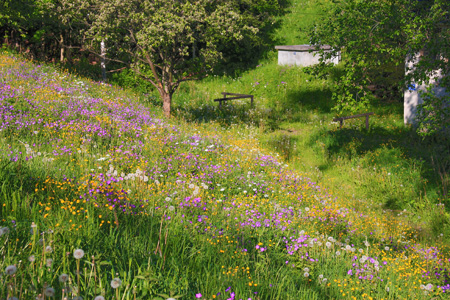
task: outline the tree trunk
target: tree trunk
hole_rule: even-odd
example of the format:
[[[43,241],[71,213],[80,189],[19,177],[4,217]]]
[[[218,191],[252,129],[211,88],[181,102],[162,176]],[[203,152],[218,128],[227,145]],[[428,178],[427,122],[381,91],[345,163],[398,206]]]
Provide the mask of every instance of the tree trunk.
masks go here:
[[[163,100],[163,107],[164,115],[168,118],[170,118],[171,114],[171,105],[172,95],[169,93],[164,92],[166,91],[160,91],[161,96]]]
[[[106,75],[106,49],[105,42],[103,39],[101,42],[101,62],[102,80],[105,84],[107,80]]]
[[[62,32],[60,35],[60,62],[63,63],[64,61],[64,36]]]

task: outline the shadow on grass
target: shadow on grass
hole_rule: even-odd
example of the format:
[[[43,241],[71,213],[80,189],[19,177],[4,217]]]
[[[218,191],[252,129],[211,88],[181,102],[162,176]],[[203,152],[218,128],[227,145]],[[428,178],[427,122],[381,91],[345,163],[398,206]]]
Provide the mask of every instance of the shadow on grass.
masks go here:
[[[328,88],[305,88],[305,89],[293,91],[288,91],[285,96],[276,100],[272,98],[268,107],[258,105],[258,96],[255,97],[255,106],[251,106],[248,99],[234,100],[222,103],[221,108],[215,101],[211,104],[195,105],[185,102],[174,101],[173,112],[174,116],[181,118],[189,122],[200,123],[217,122],[226,127],[236,124],[252,125],[259,127],[264,131],[272,131],[280,129],[280,124],[284,122],[292,123],[299,122],[305,123],[311,121],[311,117],[315,115],[310,112],[316,112],[320,114],[330,114],[333,103],[331,100],[331,90]]]
[[[325,88],[321,89],[311,89],[288,91],[285,102],[283,104],[286,110],[289,108],[293,109],[302,110],[316,111],[323,114],[327,114],[331,113],[331,110],[334,105],[334,103],[331,98],[332,98],[332,92],[330,88]],[[297,120],[294,119],[290,121],[296,122]]]
[[[366,163],[375,166],[380,170],[384,168],[388,170],[404,167],[409,172],[417,172],[417,199],[421,193],[432,195],[437,198],[442,196],[446,198],[446,186],[448,179],[447,175],[450,170],[450,140],[442,138],[438,139],[422,139],[412,128],[399,130],[398,128],[390,130],[380,126],[375,125],[368,131],[364,129],[346,127],[335,130],[323,130],[311,138],[309,145],[313,147],[320,144],[330,162],[319,167],[322,171],[334,165],[333,161],[343,157],[351,161],[361,162],[360,158]],[[400,203],[404,203],[404,199],[400,199],[401,193],[394,195],[394,190],[383,196],[386,208],[396,209],[403,208]],[[409,173],[403,179],[405,180],[413,175]],[[370,160],[365,158],[368,154],[372,155]],[[403,175],[401,170],[399,176]]]

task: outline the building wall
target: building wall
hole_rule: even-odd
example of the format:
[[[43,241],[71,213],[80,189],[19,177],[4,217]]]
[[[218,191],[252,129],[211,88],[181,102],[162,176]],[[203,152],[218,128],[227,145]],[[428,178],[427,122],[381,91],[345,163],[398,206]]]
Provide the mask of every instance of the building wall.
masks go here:
[[[446,95],[446,90],[442,87],[436,86],[436,82],[440,80],[443,76],[441,69],[434,72],[429,84],[412,84],[404,93],[404,124],[415,125],[417,124],[417,109],[418,105],[423,104],[423,100],[420,95],[421,92],[425,92],[429,86],[434,86],[432,89],[436,96],[441,97]],[[405,65],[406,69],[406,74],[410,73],[414,69],[414,65],[418,63],[421,56],[417,53],[411,61],[407,60]]]
[[[311,53],[306,51],[292,51],[278,50],[278,65],[286,65],[309,66],[318,64],[320,56],[318,56],[316,51]],[[327,62],[329,62],[336,64],[339,62],[339,57],[335,57]]]

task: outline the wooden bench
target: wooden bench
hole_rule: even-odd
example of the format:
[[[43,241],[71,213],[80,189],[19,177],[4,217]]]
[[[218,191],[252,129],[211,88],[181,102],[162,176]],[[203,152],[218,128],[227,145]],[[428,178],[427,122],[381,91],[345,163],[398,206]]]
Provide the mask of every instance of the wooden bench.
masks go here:
[[[370,113],[365,113],[351,116],[341,117],[337,117],[332,120],[335,121],[339,121],[340,123],[340,127],[341,129],[343,125],[343,121],[347,119],[351,119],[355,118],[364,117],[365,115],[366,119],[366,128],[368,131],[369,127],[369,116],[375,114],[372,112],[368,112]]]
[[[223,98],[215,99],[213,100],[219,102],[219,107],[221,107],[222,102],[225,101],[240,99],[250,98],[251,100],[251,106],[253,106],[253,95],[242,94],[234,93],[222,92]],[[232,97],[228,97],[227,99],[227,96],[234,96]]]

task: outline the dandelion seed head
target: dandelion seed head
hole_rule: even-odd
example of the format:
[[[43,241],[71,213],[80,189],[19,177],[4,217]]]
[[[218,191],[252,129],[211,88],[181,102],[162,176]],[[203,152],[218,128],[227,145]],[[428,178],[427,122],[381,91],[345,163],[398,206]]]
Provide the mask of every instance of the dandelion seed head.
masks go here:
[[[50,297],[54,297],[55,293],[55,289],[51,287],[47,287],[44,291],[45,296]]]
[[[59,276],[59,281],[63,283],[68,281],[69,277],[69,275],[64,273]]]
[[[73,254],[76,260],[77,259],[81,259],[84,255],[85,254],[83,250],[81,249],[78,249],[74,250]]]
[[[111,287],[114,289],[116,289],[120,287],[122,283],[122,281],[118,278],[114,278],[111,282]]]
[[[6,275],[12,275],[16,273],[17,269],[18,268],[14,265],[10,265],[6,267],[5,271]]]

